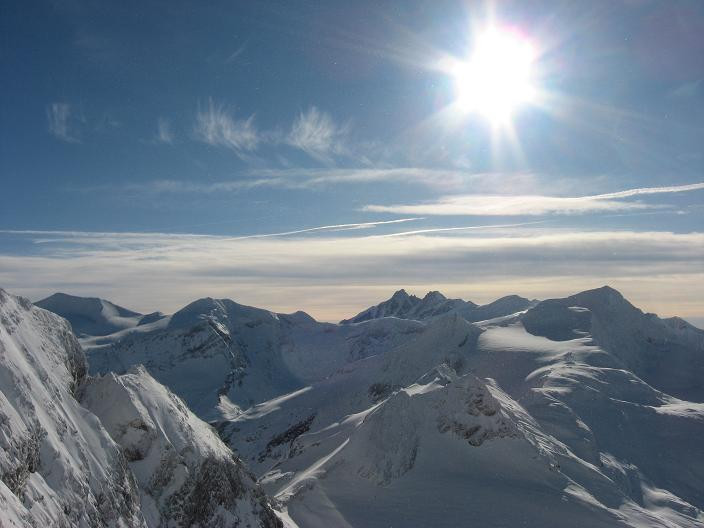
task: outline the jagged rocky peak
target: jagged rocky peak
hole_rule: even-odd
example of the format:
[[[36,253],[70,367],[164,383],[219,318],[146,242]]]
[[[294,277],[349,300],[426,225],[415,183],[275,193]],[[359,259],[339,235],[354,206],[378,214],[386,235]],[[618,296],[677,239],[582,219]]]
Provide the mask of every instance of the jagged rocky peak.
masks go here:
[[[443,294],[438,291],[430,291],[424,296],[423,301],[430,302],[441,302],[447,299]]]
[[[386,301],[390,309],[403,309],[407,307],[410,307],[420,302],[420,298],[414,295],[409,295],[404,288],[396,291],[388,301]]]
[[[416,297],[413,295],[409,295],[406,291],[406,290],[402,288],[394,292],[394,293],[391,298],[392,299],[398,299],[396,300],[403,299],[407,299],[411,297]]]
[[[454,310],[461,307],[474,304],[456,299],[448,299],[438,291],[430,291],[422,298],[407,293],[403,288],[393,294],[389,299],[367,309],[350,319],[342,320],[341,324],[357,323],[385,317],[394,317],[404,319],[421,320]]]
[[[438,291],[430,291],[422,298],[410,295],[403,289],[398,291],[389,299],[360,313],[355,317],[341,321],[341,324],[358,323],[377,318],[390,317],[423,321],[447,313],[455,313],[469,321],[479,321],[509,315],[526,309],[534,302],[517,295],[510,295],[499,299],[491,303],[480,306],[470,301],[448,298]]]

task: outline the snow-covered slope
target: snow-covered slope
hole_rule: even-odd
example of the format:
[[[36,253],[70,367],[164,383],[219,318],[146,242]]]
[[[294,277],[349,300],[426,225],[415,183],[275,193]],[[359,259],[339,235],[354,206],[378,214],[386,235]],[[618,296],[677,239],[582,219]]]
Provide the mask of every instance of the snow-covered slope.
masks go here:
[[[119,447],[112,440],[97,418],[79,404],[74,395],[86,372],[85,358],[67,322],[50,312],[33,307],[29,301],[12,296],[0,289],[0,447],[1,510],[3,514],[3,526],[144,526],[136,484]]]
[[[449,299],[437,291],[428,292],[422,299],[413,295],[408,295],[406,291],[402,289],[394,293],[391,298],[375,306],[369,308],[349,319],[343,320],[340,324],[360,323],[365,321],[387,317],[394,317],[404,319],[423,320],[449,313],[457,314],[471,322],[484,320],[515,313],[526,309],[532,304],[529,300],[516,295],[506,296],[486,305],[479,306],[471,302],[458,299]]]
[[[155,312],[146,316],[114,304],[103,299],[80,297],[60,293],[56,293],[35,303],[39,307],[53,312],[69,321],[77,336],[102,336],[114,333],[121,330],[139,325],[153,322],[163,317],[163,313]]]
[[[471,521],[482,526],[704,526],[704,445],[699,440],[704,434],[704,405],[681,400],[651,386],[626,367],[617,350],[612,351],[608,344],[623,341],[622,336],[638,335],[639,318],[629,319],[630,304],[612,307],[609,317],[618,323],[592,336],[591,317],[611,302],[612,290],[581,293],[566,300],[568,322],[557,329],[546,312],[541,326],[551,328],[551,338],[530,334],[522,324],[534,331],[534,318],[543,308],[484,321],[477,326],[454,314],[428,319],[415,337],[371,357],[351,363],[326,378],[268,402],[260,402],[244,413],[218,423],[220,432],[260,476],[265,489],[285,504],[291,517],[303,526],[458,526]],[[698,345],[699,331],[674,319],[662,324],[683,334],[680,339],[696,369],[704,358]],[[660,324],[653,315],[646,320]]]
[[[351,364],[326,380],[261,405],[217,426],[261,477],[266,490],[287,505],[289,515],[302,526],[458,526],[471,520],[481,526],[703,526],[701,482],[704,477],[704,448],[697,443],[704,430],[704,410],[701,405],[683,402],[654,390],[631,373],[608,366],[592,367],[586,361],[608,365],[611,354],[583,339],[556,342],[527,333],[519,322],[495,321],[476,328],[457,316],[446,316],[430,321],[416,338],[382,354]],[[481,379],[471,372],[495,376]]]
[[[374,355],[398,342],[410,339],[423,326],[416,321],[387,319],[375,321],[362,327],[318,323],[305,313],[279,314],[238,304],[230,300],[205,298],[195,301],[170,317],[166,326],[160,321],[152,326],[139,327],[98,340],[84,340],[92,373],[125,372],[133,365],[144,364],[151,374],[181,397],[196,414],[209,420],[218,418],[222,412],[231,414],[324,378],[350,362]]]
[[[66,321],[0,289],[0,472],[0,526],[17,527],[56,526],[62,527],[133,526],[248,526],[273,527],[282,525],[262,492],[242,465],[208,425],[196,418],[183,403],[140,367],[121,377],[111,374],[102,378],[87,378],[85,356]]]
[[[678,318],[663,320],[652,314],[646,314],[632,305],[617,290],[607,287],[583,292],[566,298],[543,301],[527,312],[523,318],[523,324],[529,332],[555,339],[572,339],[581,335],[591,335],[595,341],[621,362],[621,366],[632,371],[654,387],[685,400],[704,402],[704,332]]]
[[[267,499],[255,483],[253,478],[222,442],[214,430],[191,413],[181,400],[152,378],[143,367],[139,366],[120,376],[110,373],[105,376],[90,379],[83,390],[82,403],[98,416],[113,438],[123,450],[139,486],[142,512],[149,526],[254,526],[271,527],[280,526],[280,522],[269,506]]]

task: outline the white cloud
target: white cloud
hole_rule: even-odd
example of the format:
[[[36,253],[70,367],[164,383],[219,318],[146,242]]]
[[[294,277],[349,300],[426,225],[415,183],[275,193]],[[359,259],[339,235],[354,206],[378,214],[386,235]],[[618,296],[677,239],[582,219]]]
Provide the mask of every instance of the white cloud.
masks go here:
[[[155,180],[144,183],[127,183],[120,186],[118,189],[132,192],[175,193],[184,193],[191,194],[195,193],[208,194],[226,192],[233,192],[260,187],[279,186],[282,182],[272,178],[259,178],[255,179],[249,179],[218,182],[202,182],[171,180]]]
[[[163,117],[160,117],[157,122],[157,130],[155,140],[156,142],[166,144],[172,144],[174,141],[174,135],[169,120]]]
[[[71,121],[73,109],[71,105],[67,103],[52,103],[47,108],[48,129],[50,133],[60,140],[71,143],[79,143],[80,139],[75,131],[71,126]]]
[[[700,267],[704,257],[704,233],[677,234],[668,232],[582,231],[528,228],[500,230],[492,225],[483,230],[471,231],[455,236],[418,234],[388,238],[337,235],[311,236],[304,234],[251,238],[145,233],[25,233],[29,239],[42,242],[34,255],[0,255],[0,283],[7,289],[36,299],[57,290],[86,295],[101,295],[142,311],[175,310],[199,296],[231,297],[240,302],[283,311],[303,309],[324,320],[340,319],[382,299],[398,286],[418,291],[440,288],[448,294],[483,302],[510,293],[543,298],[572,292],[607,283],[620,289],[642,308],[670,315],[704,316],[704,273]]]
[[[244,120],[234,119],[224,106],[215,104],[211,98],[204,109],[200,108],[197,113],[194,131],[196,139],[209,145],[230,148],[241,156],[250,151],[256,150],[261,138],[253,123],[254,115]]]
[[[333,155],[345,154],[347,150],[344,144],[344,139],[347,133],[347,126],[339,127],[334,121],[330,115],[313,106],[305,112],[300,113],[294,122],[286,140],[288,144],[303,151],[312,157],[322,161],[330,161]]]
[[[650,209],[658,206],[636,202],[620,201],[620,199],[643,195],[686,192],[704,189],[704,183],[696,183],[688,185],[634,189],[605,194],[576,197],[563,197],[536,195],[460,195],[443,197],[435,201],[418,204],[368,205],[363,208],[363,211],[418,215],[451,215],[484,216],[538,215],[553,214],[572,214],[643,209]]]

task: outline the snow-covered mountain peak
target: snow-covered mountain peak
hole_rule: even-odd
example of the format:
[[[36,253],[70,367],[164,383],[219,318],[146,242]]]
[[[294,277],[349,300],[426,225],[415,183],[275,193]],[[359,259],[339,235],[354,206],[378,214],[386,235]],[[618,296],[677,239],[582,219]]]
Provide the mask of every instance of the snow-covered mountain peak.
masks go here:
[[[409,295],[406,291],[406,290],[402,288],[394,292],[394,293],[390,299],[393,300],[402,301],[410,298],[412,297],[416,297],[413,295]]]
[[[430,291],[422,299],[412,295],[410,296],[403,290],[399,290],[388,300],[367,309],[352,318],[341,321],[341,324],[359,323],[367,320],[388,317],[393,317],[405,319],[426,320],[447,313],[457,313],[469,321],[480,321],[512,314],[524,310],[535,303],[517,295],[511,295],[504,297],[485,305],[477,305],[473,302],[460,299],[451,299],[437,291]]]
[[[606,350],[625,368],[634,372],[652,386],[674,396],[691,401],[704,402],[704,388],[700,381],[704,375],[704,332],[690,325],[677,324],[646,313],[634,306],[615,289],[606,286],[601,288],[581,292],[565,298],[542,301],[527,311],[521,318],[524,327],[532,334],[559,341],[563,341],[588,336]]]
[[[586,307],[592,310],[612,310],[616,309],[625,310],[639,310],[628,301],[620,292],[613,288],[608,286],[604,286],[599,288],[584,291],[568,297],[572,301],[577,305]]]
[[[441,292],[433,290],[435,291],[430,291],[426,293],[422,300],[429,303],[438,303],[447,300],[447,299]]]
[[[455,299],[448,299],[438,291],[430,291],[422,298],[409,294],[402,289],[395,292],[391,298],[365,310],[352,318],[341,321],[341,324],[359,323],[364,321],[386,317],[394,317],[404,319],[421,320],[448,312],[461,310],[473,307],[473,303]]]
[[[75,333],[80,336],[105,336],[120,331],[156,321],[164,317],[161,313],[155,312],[145,316],[139,313],[122,307],[104,299],[92,297],[82,297],[70,295],[63,293],[56,293],[35,303],[39,307],[50,311],[59,315],[70,322]]]
[[[190,303],[176,312],[172,315],[169,323],[169,327],[174,328],[187,327],[206,320],[217,320],[221,321],[228,318],[228,311],[227,300],[221,299],[216,299],[209,297],[196,300]],[[228,301],[233,304],[232,301]]]

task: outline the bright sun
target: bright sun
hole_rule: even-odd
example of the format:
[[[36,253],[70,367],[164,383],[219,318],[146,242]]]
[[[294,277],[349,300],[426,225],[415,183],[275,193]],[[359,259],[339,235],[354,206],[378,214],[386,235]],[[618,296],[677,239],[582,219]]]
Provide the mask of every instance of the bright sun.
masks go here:
[[[535,59],[535,53],[531,43],[514,33],[490,28],[477,39],[473,54],[467,62],[457,64],[454,68],[457,104],[463,111],[476,112],[484,116],[494,125],[504,124],[509,121],[513,111],[519,105],[533,101],[535,97],[535,89],[532,83],[532,66]]]

